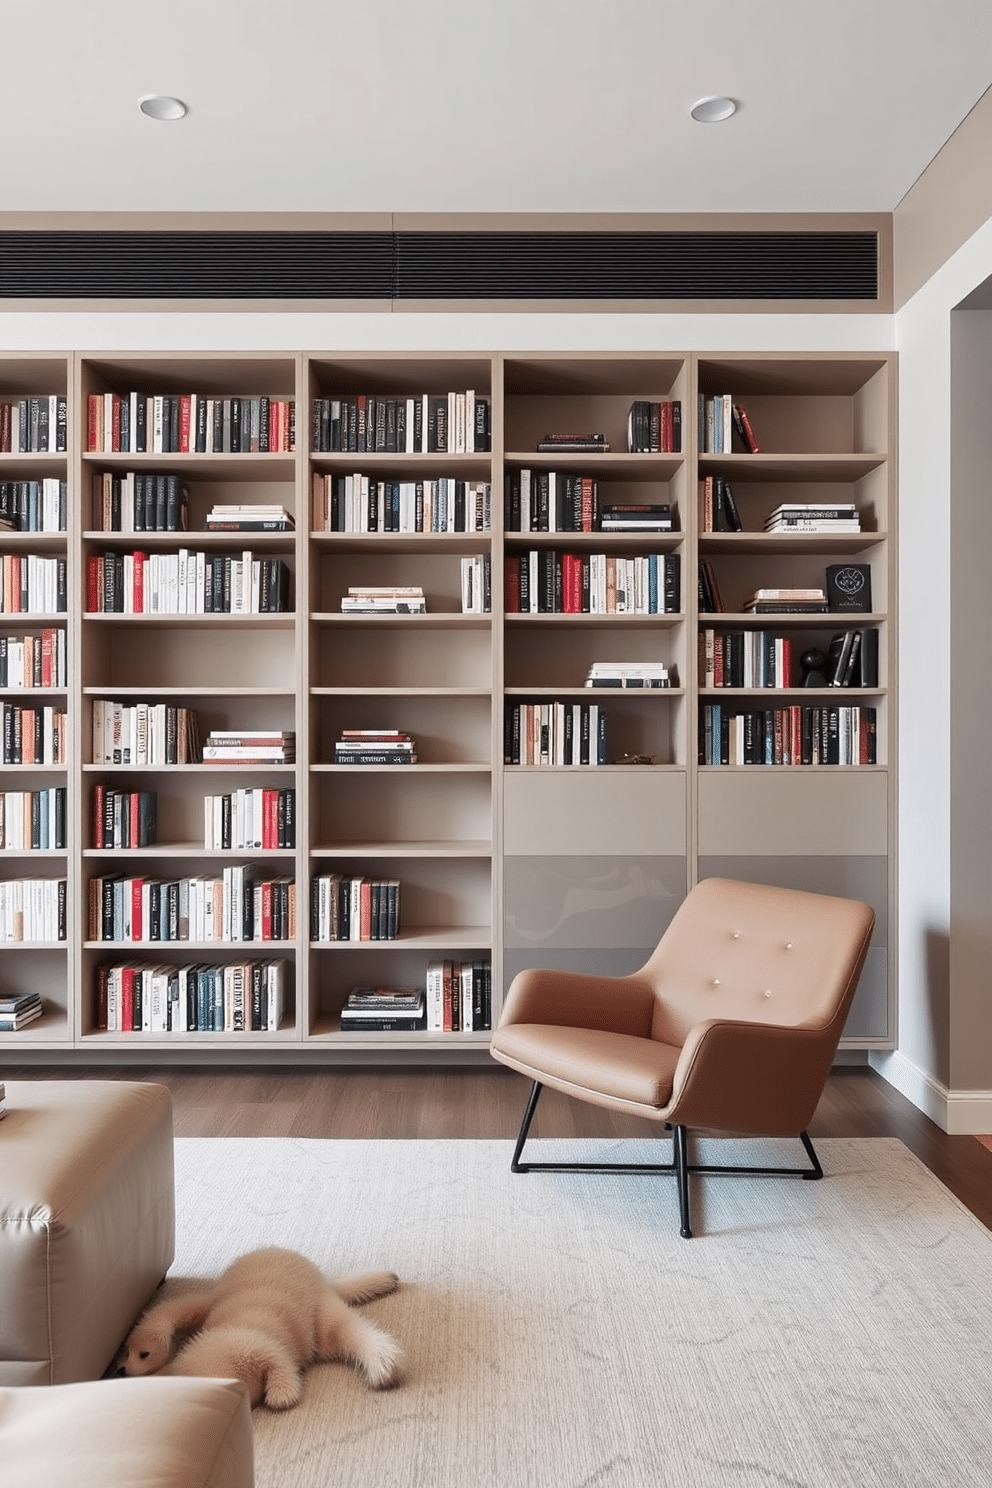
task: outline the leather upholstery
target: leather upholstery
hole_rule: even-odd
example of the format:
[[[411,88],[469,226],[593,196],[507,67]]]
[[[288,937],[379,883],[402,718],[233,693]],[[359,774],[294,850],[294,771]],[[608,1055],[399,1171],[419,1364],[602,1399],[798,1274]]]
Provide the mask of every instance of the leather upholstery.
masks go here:
[[[144,1379],[118,1379],[54,1387],[0,1388],[0,1475],[11,1488],[50,1488],[62,1482],[76,1488],[252,1488],[254,1477],[252,1423],[247,1391],[241,1381],[151,1377]]]
[[[702,881],[686,898],[648,963],[634,976],[614,978],[540,969],[521,972],[511,985],[491,1047],[492,1056],[540,1083],[596,1104],[687,1127],[757,1135],[797,1135],[807,1127],[820,1096],[860,977],[875,920],[869,905],[842,898],[713,878]]]
[[[68,1080],[6,1083],[7,1115],[0,1123],[0,1385],[48,1385],[99,1379],[173,1260],[175,1230],[172,1105],[166,1088],[137,1082]]]

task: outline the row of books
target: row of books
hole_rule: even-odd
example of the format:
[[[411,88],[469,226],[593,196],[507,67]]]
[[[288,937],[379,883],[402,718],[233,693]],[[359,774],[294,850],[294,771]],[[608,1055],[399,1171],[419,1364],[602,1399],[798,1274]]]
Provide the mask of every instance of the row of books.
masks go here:
[[[562,701],[552,701],[541,703],[508,703],[504,713],[504,763],[508,765],[561,767],[566,766],[601,766],[607,764],[607,714],[600,705]]]
[[[551,470],[535,470],[526,467],[511,470],[505,475],[504,509],[505,524],[508,531],[561,532],[591,532],[597,530],[599,518],[599,485],[597,479],[589,475]]]
[[[248,550],[240,557],[181,549],[177,554],[143,553],[91,555],[87,560],[86,613],[146,614],[275,613],[287,612],[290,601],[290,568],[281,558],[257,558]]]
[[[588,688],[651,689],[665,689],[678,685],[676,669],[663,662],[596,661],[590,665],[584,685]]]
[[[312,529],[316,532],[388,533],[432,533],[490,531],[492,524],[491,486],[489,482],[449,478],[421,480],[383,480],[358,473],[345,475],[314,475],[312,486]]]
[[[354,615],[365,614],[425,614],[427,606],[422,586],[381,586],[363,585],[350,587],[340,602],[341,613]]]
[[[87,401],[88,425],[87,448],[90,452],[115,453],[247,453],[292,452],[295,448],[295,401],[270,396],[238,396],[215,398],[195,393],[172,395],[149,395],[134,391],[128,394],[90,394]]]
[[[195,711],[181,706],[143,701],[133,703],[95,698],[92,705],[92,762],[97,765],[137,765],[160,766],[199,762],[202,750],[198,715]]]
[[[679,554],[648,554],[629,557],[611,554],[571,554],[552,549],[542,549],[504,558],[504,605],[507,613],[644,614],[678,613],[681,605],[681,560]]]
[[[861,766],[877,764],[877,716],[875,707],[796,705],[772,709],[738,710],[718,704],[703,704],[699,745],[699,763],[704,765]]]
[[[334,747],[334,763],[341,765],[409,765],[417,762],[417,755],[415,743],[411,735],[395,730],[378,730],[344,729]]]
[[[67,881],[65,877],[51,879],[30,877],[0,881],[0,943],[21,943],[25,942],[56,943],[66,941],[67,925]]]
[[[43,1012],[43,1004],[39,993],[33,991],[20,993],[0,994],[0,1033],[19,1031],[41,1017]],[[0,1082],[0,1119],[6,1114],[4,1084]]]
[[[206,850],[265,851],[294,848],[296,844],[296,793],[293,787],[279,789],[254,787],[204,796],[204,846]]]
[[[144,962],[124,962],[100,965],[96,978],[96,1028],[109,1032],[190,1033],[276,1032],[281,1026],[285,1009],[285,963],[282,959],[227,962],[223,964],[160,965]]]
[[[64,765],[68,763],[67,742],[67,711],[48,706],[37,708],[5,702],[0,705],[0,729],[2,733],[2,764],[7,765]]]
[[[704,454],[732,453],[735,449],[750,453],[760,453],[760,448],[745,406],[728,394],[712,395],[700,392],[698,396],[698,450]]]
[[[398,880],[386,879],[379,880],[339,873],[316,874],[310,882],[310,938],[314,942],[393,940],[398,937],[400,929],[400,884]]]
[[[67,451],[67,399],[65,395],[53,394],[45,396],[29,396],[0,401],[0,453],[58,453]]]
[[[31,791],[0,791],[0,850],[64,850],[66,846],[66,787],[52,787]]]
[[[296,886],[292,878],[258,878],[255,864],[227,866],[220,875],[196,875],[165,879],[109,874],[92,877],[88,890],[88,940],[125,942],[168,941],[213,942],[282,941],[296,938]]]
[[[490,613],[492,609],[492,562],[490,553],[462,557],[460,565],[462,613],[477,614]]]
[[[682,418],[682,401],[677,399],[648,400],[638,399],[631,404],[628,414],[627,427],[627,447],[629,452],[666,453],[680,453],[682,446],[681,428]]]
[[[721,632],[707,627],[700,634],[699,674],[702,687],[783,688],[806,685],[823,685],[837,687],[878,687],[878,630],[874,628],[841,632],[833,637],[823,658],[822,682],[806,682],[797,665],[799,653],[806,654],[810,649],[808,636],[802,640],[765,631]]]
[[[730,483],[722,476],[706,476],[698,484],[703,532],[739,532],[743,530],[743,524]]]
[[[491,963],[485,960],[446,959],[428,961],[425,994],[426,1028],[428,1032],[451,1033],[490,1030],[492,1025]]]
[[[65,532],[67,528],[67,483],[55,476],[38,480],[10,480],[0,482],[0,528],[10,531]]]
[[[0,590],[0,613],[48,614],[67,613],[67,563],[64,557],[45,557],[41,555],[7,553],[2,555],[2,586]]]
[[[295,763],[296,753],[296,736],[293,730],[262,729],[258,730],[211,730],[206,737],[202,750],[202,763],[225,767],[252,765],[267,766]]]
[[[98,850],[141,848],[153,845],[157,839],[157,820],[158,796],[156,791],[134,791],[118,790],[98,783],[92,789],[92,845]]]
[[[104,472],[93,475],[91,525],[95,531],[133,533],[146,531],[169,532],[186,531],[189,518],[189,493],[182,476],[174,472],[153,472],[129,471],[124,473]]]
[[[0,635],[0,688],[12,689],[63,688],[67,685],[66,640],[65,630],[44,626],[39,632],[20,635]]]
[[[491,406],[489,398],[471,389],[440,394],[423,394],[408,397],[361,394],[344,398],[314,398],[311,407],[311,445],[314,452],[346,452],[423,454],[440,453],[469,454],[491,450]]]

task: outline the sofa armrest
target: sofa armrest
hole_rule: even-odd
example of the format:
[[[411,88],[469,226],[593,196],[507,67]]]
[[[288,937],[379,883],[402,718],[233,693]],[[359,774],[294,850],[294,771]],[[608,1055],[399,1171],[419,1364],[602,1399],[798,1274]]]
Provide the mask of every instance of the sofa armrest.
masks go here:
[[[703,1129],[758,1135],[796,1135],[807,1128],[826,1082],[837,1041],[834,1030],[710,1019],[695,1026],[686,1039],[674,1074],[672,1099],[664,1116],[673,1123]]]
[[[517,974],[508,991],[499,1027],[520,1024],[555,1025],[650,1037],[656,995],[649,984],[637,977],[606,977],[541,968],[531,968]]]

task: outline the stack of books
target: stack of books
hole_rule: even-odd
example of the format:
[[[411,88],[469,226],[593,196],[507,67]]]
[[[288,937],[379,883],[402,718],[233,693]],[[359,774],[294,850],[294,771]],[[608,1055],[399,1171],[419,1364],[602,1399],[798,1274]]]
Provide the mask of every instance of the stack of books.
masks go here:
[[[826,533],[861,532],[860,519],[857,507],[852,503],[820,504],[782,503],[770,512],[764,523],[764,531],[771,533],[821,534]]]
[[[828,612],[827,596],[823,588],[794,587],[790,588],[760,588],[745,602],[744,610],[754,614],[815,614]]]
[[[345,614],[426,614],[426,601],[421,586],[351,586],[341,601],[341,612]]]
[[[344,729],[335,744],[334,763],[346,765],[408,765],[417,762],[416,747],[411,735],[395,730],[378,730]]]
[[[546,433],[537,444],[537,451],[543,453],[608,453],[611,449],[604,433]]]
[[[0,1032],[8,1032],[17,1031],[26,1026],[41,1016],[43,1010],[40,995],[36,991],[17,994],[0,994]],[[0,1084],[0,1102],[4,1093],[4,1087]]]
[[[202,751],[203,763],[227,766],[295,764],[295,731],[265,730],[220,731],[214,730],[207,735]]]
[[[613,662],[603,661],[591,663],[584,686],[588,688],[670,688],[673,684],[672,677],[666,664],[659,662]]]
[[[673,527],[672,509],[669,504],[649,503],[601,502],[599,508],[599,527],[602,532],[654,532],[671,531]]]
[[[422,988],[390,988],[356,987],[350,993],[340,1015],[341,1031],[365,1031],[380,1032],[411,1031],[423,1029],[426,1024],[425,994]]]
[[[283,506],[272,504],[249,504],[215,504],[206,517],[205,527],[209,531],[287,531],[295,528],[294,518]]]

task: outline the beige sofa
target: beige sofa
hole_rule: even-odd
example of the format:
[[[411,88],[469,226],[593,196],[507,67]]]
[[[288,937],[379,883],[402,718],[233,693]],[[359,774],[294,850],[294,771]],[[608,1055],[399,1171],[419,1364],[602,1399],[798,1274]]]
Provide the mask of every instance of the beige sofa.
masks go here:
[[[99,1379],[173,1260],[175,1231],[172,1101],[165,1087],[134,1082],[69,1080],[65,1081],[6,1081],[6,1116],[0,1123],[0,1385],[47,1385]]]
[[[60,1482],[88,1488],[251,1488],[254,1480],[251,1414],[246,1389],[237,1381],[167,1378],[103,1379],[127,1333],[165,1275],[174,1257],[175,1223],[172,1106],[166,1088],[132,1081],[5,1081],[7,1114],[0,1124],[0,1482],[19,1488],[48,1488]]]
[[[246,1388],[240,1382],[179,1378],[112,1379],[55,1387],[0,1388],[0,1479],[11,1488],[48,1488],[64,1483],[76,1488],[252,1488],[254,1477],[251,1414]]]

